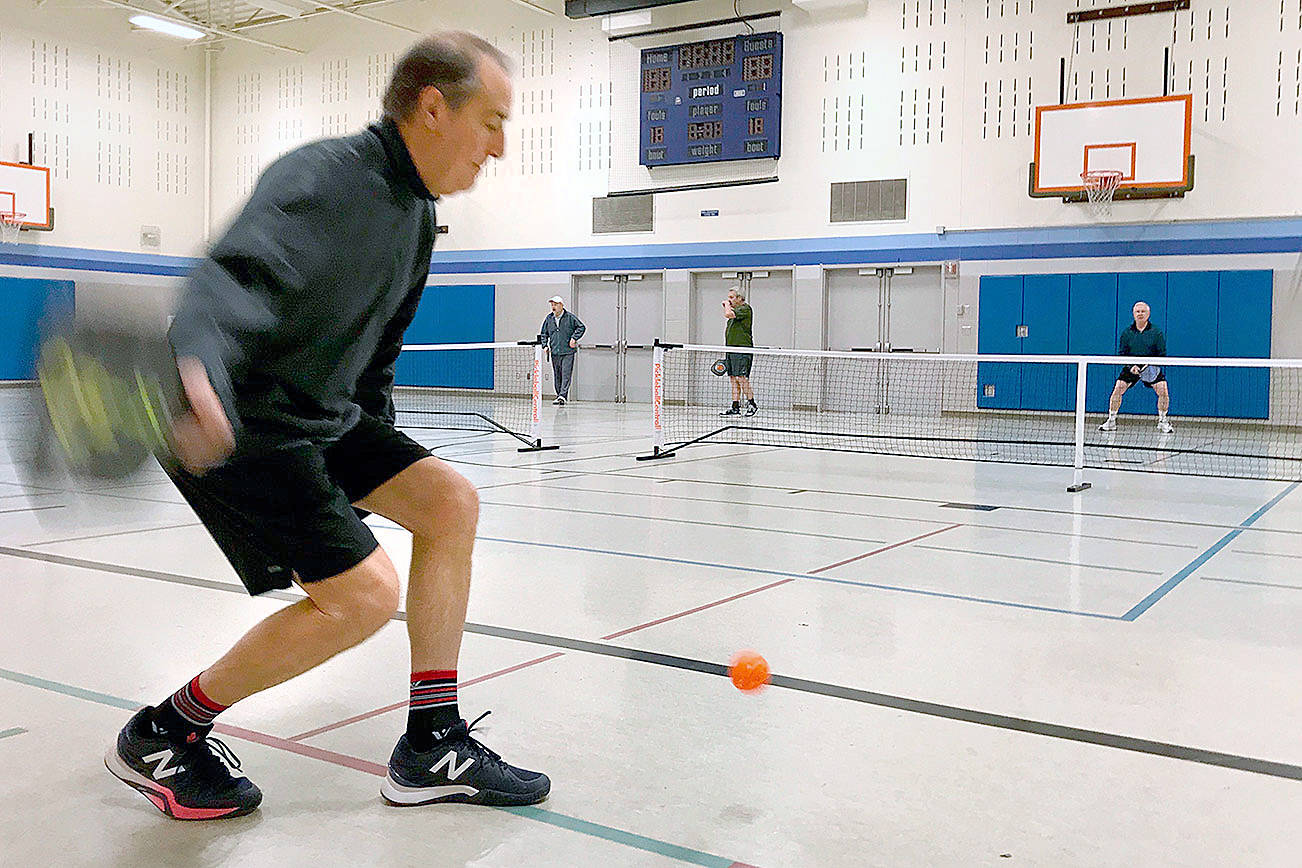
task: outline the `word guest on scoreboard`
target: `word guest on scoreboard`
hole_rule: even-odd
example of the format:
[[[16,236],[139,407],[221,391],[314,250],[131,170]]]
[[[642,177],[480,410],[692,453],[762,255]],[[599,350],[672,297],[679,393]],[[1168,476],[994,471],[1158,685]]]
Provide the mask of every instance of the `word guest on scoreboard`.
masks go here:
[[[640,164],[652,166],[776,157],[780,156],[782,33],[772,32],[648,49],[641,51],[641,79]]]

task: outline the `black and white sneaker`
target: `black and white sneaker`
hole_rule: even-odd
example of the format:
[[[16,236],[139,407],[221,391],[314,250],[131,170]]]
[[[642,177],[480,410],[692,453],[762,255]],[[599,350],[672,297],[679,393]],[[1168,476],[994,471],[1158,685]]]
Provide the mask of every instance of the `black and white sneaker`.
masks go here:
[[[558,396],[554,403],[559,406],[563,406],[567,404],[567,399],[563,396]]]
[[[438,803],[463,803],[487,805],[529,805],[545,800],[551,787],[547,775],[511,766],[470,734],[474,726],[490,712],[486,712],[469,725],[463,720],[442,733],[430,751],[418,752],[411,747],[405,734],[399,740],[390,759],[387,776],[381,786],[381,795],[392,806],[411,806]]]
[[[239,816],[250,813],[258,807],[262,799],[261,790],[245,777],[234,777],[230,770],[240,770],[240,761],[223,742],[211,736],[196,739],[192,744],[178,745],[156,732],[151,722],[151,709],[146,707],[133,716],[118,736],[116,743],[106,754],[105,765],[112,774],[143,795],[167,816],[182,820],[204,820]]]
[[[733,406],[719,413],[720,416],[735,416],[741,414],[739,407]]]
[[[753,402],[749,402],[744,412],[744,416],[750,417],[756,415],[758,411],[757,405]]]

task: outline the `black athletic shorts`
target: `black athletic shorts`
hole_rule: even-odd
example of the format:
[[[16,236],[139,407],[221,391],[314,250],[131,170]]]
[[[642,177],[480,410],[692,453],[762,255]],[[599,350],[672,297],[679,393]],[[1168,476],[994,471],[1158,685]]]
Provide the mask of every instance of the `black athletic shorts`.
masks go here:
[[[1148,388],[1153,388],[1153,383],[1166,382],[1165,370],[1159,371],[1158,375],[1152,383],[1143,381],[1139,375],[1131,372],[1131,366],[1124,366],[1119,373],[1117,379],[1131,387],[1138,382],[1142,382]]]
[[[725,354],[725,363],[727,375],[731,377],[748,377],[750,373],[753,356],[747,353],[730,353]]]
[[[379,546],[374,536],[361,519],[367,514],[351,506],[411,465],[430,455],[428,450],[387,423],[363,414],[357,425],[336,442],[323,447],[300,441],[274,448],[249,450],[200,477],[169,467],[169,475],[235,569],[251,595],[291,586],[293,572],[302,583],[322,580],[356,566]]]

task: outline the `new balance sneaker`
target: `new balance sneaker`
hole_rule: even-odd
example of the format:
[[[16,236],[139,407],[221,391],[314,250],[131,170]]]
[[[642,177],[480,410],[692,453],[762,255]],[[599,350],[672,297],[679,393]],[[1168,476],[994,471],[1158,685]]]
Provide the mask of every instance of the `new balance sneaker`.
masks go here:
[[[1116,420],[1113,418],[1108,418],[1105,422],[1098,426],[1098,430],[1108,432],[1116,430]]]
[[[719,413],[720,416],[733,416],[740,415],[741,411],[738,406],[733,406]]]
[[[757,405],[753,402],[749,402],[743,414],[748,417],[756,415],[758,411]]]
[[[245,777],[234,777],[230,770],[240,770],[240,762],[224,743],[214,737],[198,738],[193,744],[177,745],[155,731],[151,721],[151,709],[146,707],[133,716],[118,736],[116,743],[106,754],[105,765],[112,774],[143,795],[167,816],[182,820],[204,820],[238,816],[250,813],[258,807],[262,799],[262,792]]]
[[[567,398],[563,396],[558,396],[554,403],[559,406],[563,406],[567,404]]]
[[[1165,434],[1169,434],[1173,433],[1174,429],[1167,419],[1163,418],[1159,418],[1157,422],[1157,428],[1160,433]]]
[[[474,725],[487,716],[487,712],[468,726],[464,719],[442,733],[431,750],[419,753],[411,747],[405,734],[399,739],[389,762],[387,775],[381,786],[381,795],[392,806],[410,806],[437,803],[465,803],[487,805],[528,805],[542,801],[549,794],[550,782],[546,775],[513,767],[471,735]]]

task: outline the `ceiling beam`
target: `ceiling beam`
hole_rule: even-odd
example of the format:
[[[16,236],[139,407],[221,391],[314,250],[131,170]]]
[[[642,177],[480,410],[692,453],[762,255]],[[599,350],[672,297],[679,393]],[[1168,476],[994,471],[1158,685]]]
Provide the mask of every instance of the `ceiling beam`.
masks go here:
[[[99,3],[170,21],[197,29],[214,36],[218,36],[254,44],[266,48],[296,54],[304,54],[303,50],[246,36],[234,31],[210,25],[185,16],[179,16],[174,13],[162,13],[155,10],[119,0],[97,0]]]
[[[320,0],[307,0],[312,4],[326,9],[332,12],[411,33],[422,33],[423,31],[357,12],[350,8],[336,5]],[[255,4],[258,0],[249,0]]]

